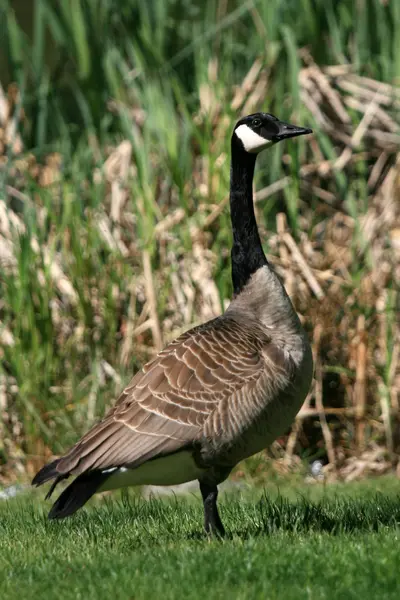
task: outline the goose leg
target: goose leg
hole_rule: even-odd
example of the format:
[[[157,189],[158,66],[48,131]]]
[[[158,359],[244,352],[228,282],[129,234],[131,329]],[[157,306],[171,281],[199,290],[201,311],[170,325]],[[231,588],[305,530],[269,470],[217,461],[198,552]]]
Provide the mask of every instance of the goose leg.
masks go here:
[[[207,534],[215,534],[221,536],[225,535],[225,531],[219,515],[217,505],[218,489],[216,485],[212,486],[199,481],[200,485],[200,489],[202,496],[204,508],[204,513],[205,519],[204,524],[205,530]]]

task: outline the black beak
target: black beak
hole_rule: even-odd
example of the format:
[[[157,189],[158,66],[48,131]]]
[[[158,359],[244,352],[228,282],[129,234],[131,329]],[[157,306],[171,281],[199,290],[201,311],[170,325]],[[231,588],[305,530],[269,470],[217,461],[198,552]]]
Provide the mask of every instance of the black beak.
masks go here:
[[[278,134],[274,137],[274,141],[281,141],[281,140],[307,134],[312,133],[312,129],[297,126],[280,121],[277,124],[279,128]]]

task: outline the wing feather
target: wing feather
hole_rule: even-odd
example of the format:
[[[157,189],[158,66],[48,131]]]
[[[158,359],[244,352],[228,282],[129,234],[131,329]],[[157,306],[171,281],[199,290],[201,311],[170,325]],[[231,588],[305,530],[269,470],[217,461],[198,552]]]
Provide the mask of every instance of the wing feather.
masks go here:
[[[183,334],[158,354],[156,358],[135,375],[104,419],[90,430],[56,465],[58,475],[83,473],[95,469],[107,469],[120,466],[135,467],[152,458],[170,453],[191,445],[204,436],[231,429],[232,435],[240,429],[240,415],[254,395],[247,392],[258,385],[267,368],[282,363],[282,356],[272,346],[264,331],[254,323],[244,323],[231,317],[223,316]],[[237,411],[240,398],[244,399],[241,410]]]

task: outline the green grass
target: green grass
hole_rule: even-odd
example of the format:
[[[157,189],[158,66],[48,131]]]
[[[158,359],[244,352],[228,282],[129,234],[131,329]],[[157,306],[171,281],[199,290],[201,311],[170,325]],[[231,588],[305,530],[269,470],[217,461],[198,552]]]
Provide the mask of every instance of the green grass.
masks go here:
[[[324,488],[317,486],[301,487],[288,499],[285,486],[281,495],[272,498],[265,492],[250,489],[242,495],[226,493],[221,497],[221,511],[228,533],[225,541],[207,540],[201,532],[202,510],[199,498],[189,497],[146,501],[128,496],[113,502],[107,499],[63,522],[48,522],[45,516],[47,509],[39,501],[13,500],[0,506],[0,596],[11,600],[31,597],[73,599],[131,598],[137,600],[153,597],[198,599],[203,598],[272,599],[394,599],[400,596],[399,566],[400,518],[400,501],[398,480],[387,478],[374,483],[341,485]]]

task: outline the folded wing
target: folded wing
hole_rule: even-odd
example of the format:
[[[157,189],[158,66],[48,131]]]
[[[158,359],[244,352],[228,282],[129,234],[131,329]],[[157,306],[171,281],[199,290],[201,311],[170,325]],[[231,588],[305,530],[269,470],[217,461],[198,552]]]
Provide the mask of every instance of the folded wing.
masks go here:
[[[192,445],[213,427],[218,427],[218,423],[225,419],[225,426],[235,426],[235,411],[229,409],[229,400],[241,390],[254,388],[265,374],[268,366],[268,354],[277,362],[276,350],[262,332],[232,318],[224,316],[189,331],[178,338],[158,354],[156,358],[135,375],[104,419],[90,430],[69,452],[54,463],[54,469],[49,471],[47,476],[36,483],[55,477],[60,478],[70,475],[79,475],[86,472],[124,466],[134,468],[150,459],[172,453]]]

